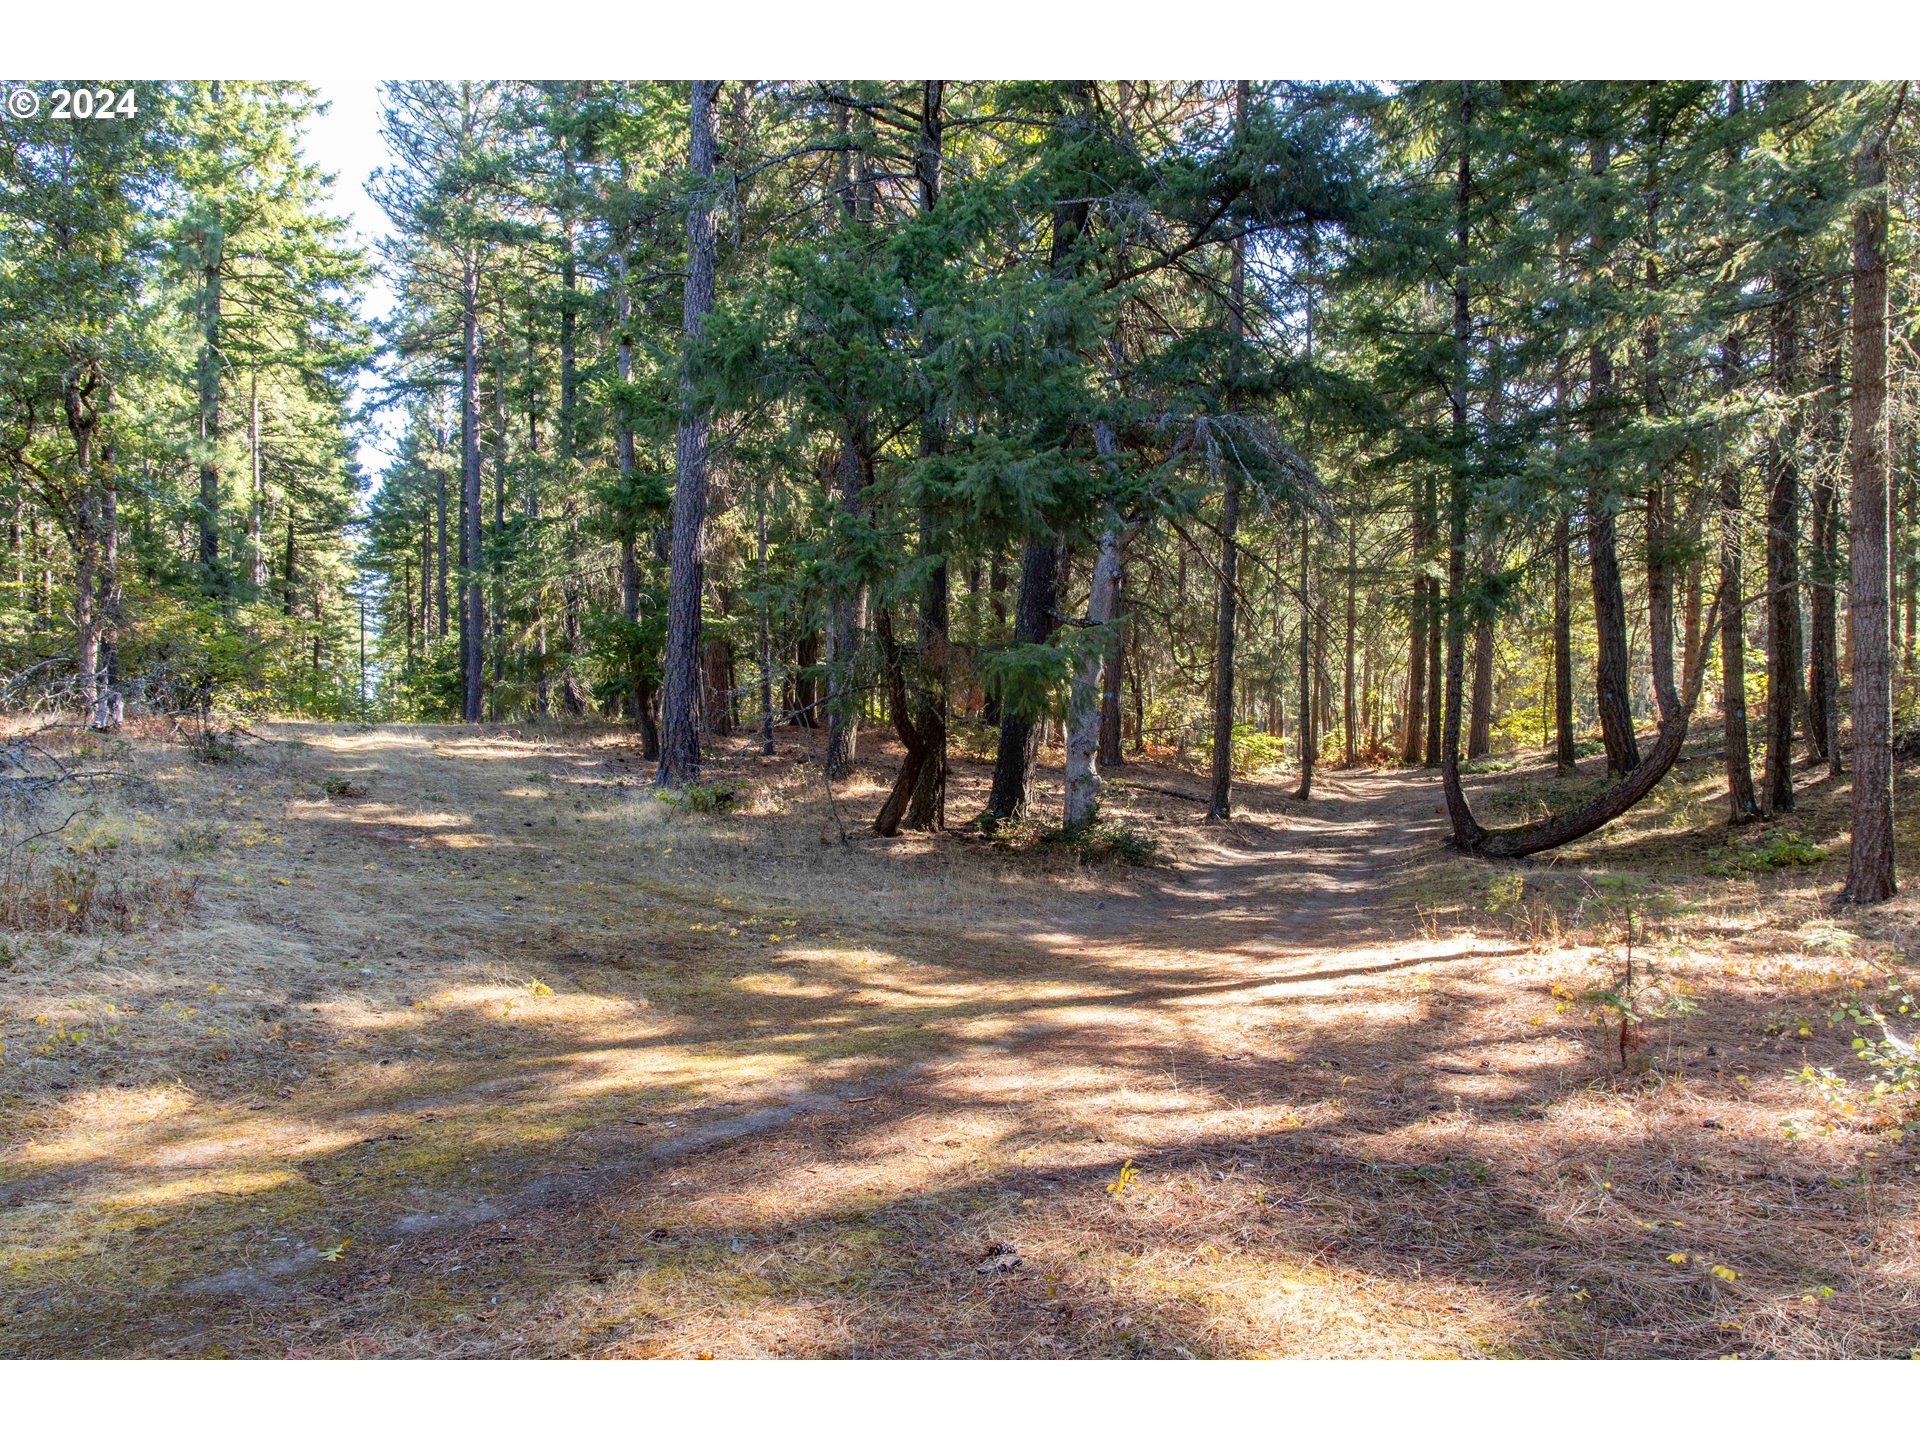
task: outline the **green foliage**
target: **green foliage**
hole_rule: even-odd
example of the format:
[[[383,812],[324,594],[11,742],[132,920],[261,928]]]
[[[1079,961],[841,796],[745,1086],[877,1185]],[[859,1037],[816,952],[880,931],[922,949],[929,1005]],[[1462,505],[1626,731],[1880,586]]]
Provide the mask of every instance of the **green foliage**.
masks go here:
[[[708,815],[725,813],[737,808],[740,802],[737,792],[732,786],[717,782],[696,782],[677,788],[660,787],[651,792],[656,800],[671,807],[696,814]]]
[[[1162,847],[1159,840],[1127,822],[1103,819],[1097,806],[1090,814],[1074,825],[1040,830],[1036,841],[1043,847],[1069,849],[1085,864],[1114,863],[1145,867],[1162,863]]]
[[[1829,852],[1794,831],[1782,831],[1748,840],[1734,840],[1711,854],[1702,866],[1708,874],[1726,877],[1745,876],[1784,867],[1814,865],[1829,858]]]
[[[1285,737],[1272,735],[1251,725],[1237,724],[1233,727],[1231,768],[1235,776],[1247,776],[1282,767],[1285,760],[1287,745]],[[1201,747],[1210,761],[1212,752],[1212,739],[1210,734]]]

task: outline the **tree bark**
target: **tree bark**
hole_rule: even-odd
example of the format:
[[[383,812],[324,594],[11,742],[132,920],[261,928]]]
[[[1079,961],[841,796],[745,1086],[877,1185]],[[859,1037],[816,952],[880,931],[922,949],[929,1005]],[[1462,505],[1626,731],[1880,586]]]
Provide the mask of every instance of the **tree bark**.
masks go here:
[[[1716,601],[1721,627],[1722,701],[1724,743],[1731,825],[1739,825],[1757,819],[1760,813],[1752,778],[1745,677],[1746,664],[1745,643],[1741,473],[1737,458],[1724,455],[1720,462],[1720,583]],[[1731,333],[1723,339],[1720,386],[1723,395],[1730,395],[1738,382],[1742,362],[1738,335]]]
[[[1298,719],[1300,781],[1295,791],[1295,798],[1302,801],[1310,800],[1315,762],[1317,758],[1316,716],[1313,702],[1311,641],[1312,617],[1310,582],[1310,514],[1303,506],[1299,519],[1298,594],[1301,614],[1298,647],[1298,672],[1299,690]]]
[[[1630,704],[1625,605],[1618,560],[1616,523],[1617,507],[1595,475],[1588,497],[1590,571],[1597,638],[1596,688],[1598,709],[1609,773],[1622,776],[1634,770],[1640,761]],[[1605,428],[1605,415],[1613,385],[1613,359],[1604,343],[1597,341],[1589,347],[1589,431],[1596,440]],[[1594,145],[1590,169],[1596,177],[1605,173],[1609,159],[1607,143]],[[1605,263],[1596,241],[1595,267]]]
[[[1124,569],[1124,558],[1117,567],[1113,582],[1114,598],[1109,622],[1112,630],[1102,668],[1099,735],[1097,762],[1102,768],[1124,765],[1121,698],[1127,634]]]
[[[1494,633],[1491,619],[1483,615],[1477,619],[1474,628],[1474,663],[1469,715],[1468,759],[1477,759],[1489,754],[1491,749],[1491,712],[1494,671]]]
[[[1357,529],[1356,516],[1350,512],[1347,518],[1347,538],[1343,694],[1343,711],[1342,715],[1345,746],[1344,762],[1347,769],[1353,769],[1357,762],[1357,724],[1355,683],[1357,548]]]
[[[999,822],[1024,814],[1029,802],[1030,773],[1037,742],[1036,716],[1003,705],[993,781],[985,814]],[[1050,536],[1029,538],[1024,546],[1020,586],[1015,608],[1013,640],[1017,643],[1041,643],[1049,638],[1054,627],[1060,555],[1059,543]]]
[[[1851,491],[1849,621],[1851,635],[1853,764],[1851,845],[1845,895],[1852,903],[1878,903],[1896,894],[1891,696],[1889,435],[1887,405],[1889,303],[1887,261],[1886,131],[1868,134],[1856,156],[1854,179],[1861,192],[1852,226],[1851,419],[1848,464]]]
[[[1103,713],[1101,672],[1109,660],[1111,651],[1089,652],[1081,660],[1072,678],[1066,732],[1066,794],[1063,820],[1068,829],[1092,822],[1097,806],[1099,752]],[[1089,626],[1104,626],[1117,619],[1122,537],[1118,518],[1110,516],[1100,536],[1091,580],[1086,621]],[[1115,450],[1112,428],[1104,421],[1097,421],[1094,428],[1096,451],[1101,457],[1111,459]],[[1118,676],[1108,676],[1103,688],[1117,693]]]
[[[480,464],[478,434],[478,267],[470,257],[463,268],[461,296],[462,318],[460,561],[460,645],[464,722],[471,724],[482,719],[484,604],[482,584]]]
[[[688,168],[694,186],[687,215],[687,272],[683,287],[683,346],[678,383],[679,417],[676,432],[676,459],[658,784],[685,784],[697,777],[700,765],[699,724],[701,602],[704,586],[704,531],[707,501],[708,459],[707,420],[695,403],[690,350],[700,337],[714,300],[716,247],[713,207],[714,142],[710,110],[719,81],[697,80],[692,83]]]
[[[262,539],[264,492],[260,421],[261,415],[256,371],[250,374],[249,446],[251,470],[250,499],[246,531],[248,587],[256,597],[266,584],[266,557]]]
[[[1220,570],[1218,581],[1210,799],[1207,813],[1209,820],[1227,820],[1232,814],[1232,775],[1237,605],[1238,530],[1241,495],[1241,475],[1237,457],[1227,457],[1220,528]],[[1228,346],[1225,408],[1230,416],[1238,412],[1241,351],[1245,333],[1246,267],[1244,228],[1232,239],[1227,318]],[[1250,83],[1244,80],[1235,83],[1235,141],[1244,143]],[[1311,364],[1311,296],[1309,287],[1307,352]]]
[[[1766,742],[1761,797],[1762,815],[1790,812],[1794,807],[1792,776],[1794,723],[1801,661],[1798,560],[1799,526],[1798,424],[1791,411],[1771,444],[1766,543],[1768,642]],[[1792,401],[1798,397],[1798,334],[1794,305],[1786,298],[1797,285],[1797,277],[1788,272],[1776,282],[1785,295],[1775,323],[1773,365],[1776,387]]]
[[[1563,775],[1573,773],[1577,765],[1573,717],[1573,683],[1571,645],[1571,552],[1569,520],[1564,507],[1556,511],[1554,526],[1554,604],[1553,637],[1554,683],[1553,701],[1556,769]]]

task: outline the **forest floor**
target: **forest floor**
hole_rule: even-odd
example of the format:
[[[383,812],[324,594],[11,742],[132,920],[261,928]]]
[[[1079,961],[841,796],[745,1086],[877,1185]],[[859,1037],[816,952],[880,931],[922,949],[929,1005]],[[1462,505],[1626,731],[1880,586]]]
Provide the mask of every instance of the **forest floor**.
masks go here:
[[[1920,920],[1920,776],[1901,770],[1903,897],[1866,913],[1842,909],[1846,785],[1808,768],[1794,828],[1830,855],[1783,868],[1732,866],[1709,746],[1624,823],[1542,862],[1494,867],[1446,849],[1439,785],[1421,769],[1321,773],[1308,803],[1280,773],[1238,786],[1239,820],[1202,825],[1204,781],[1167,763],[1129,763],[1104,808],[1162,843],[1162,865],[1084,864],[1069,848],[964,833],[883,841],[866,830],[892,766],[883,754],[828,804],[803,733],[783,731],[774,758],[739,740],[713,766],[743,803],[703,815],[655,799],[640,755],[618,731],[275,723],[224,765],[138,734],[99,755],[132,777],[88,800],[54,840],[8,852],[0,976],[0,1356],[1907,1356],[1920,1348],[1920,1150],[1899,1099],[1875,1099],[1835,1007],[1874,989]],[[1480,805],[1508,818],[1573,788],[1523,758],[1472,781]],[[1632,929],[1645,1045],[1622,1062],[1614,988]],[[988,771],[959,760],[948,804],[956,822],[978,812]],[[9,838],[71,811],[48,799]],[[1060,772],[1047,769],[1038,803],[1057,814]]]

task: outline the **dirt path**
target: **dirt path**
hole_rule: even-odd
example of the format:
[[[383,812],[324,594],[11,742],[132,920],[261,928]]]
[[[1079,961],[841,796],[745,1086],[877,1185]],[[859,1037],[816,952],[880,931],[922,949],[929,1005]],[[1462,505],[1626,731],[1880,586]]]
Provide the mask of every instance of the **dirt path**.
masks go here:
[[[1155,871],[1090,870],[961,839],[839,842],[803,752],[733,761],[745,813],[692,816],[650,800],[623,742],[426,727],[284,727],[250,768],[157,767],[169,824],[192,818],[199,900],[178,927],[48,954],[0,1008],[21,1127],[0,1153],[0,1249],[7,1257],[0,1354],[1592,1354],[1595,1317],[1562,1297],[1616,1276],[1602,1341],[1623,1353],[1711,1353],[1726,1306],[1709,1287],[1680,1307],[1699,1333],[1676,1341],[1665,1249],[1638,1279],[1639,1222],[1668,1216],[1708,1230],[1736,1198],[1716,1181],[1684,1195],[1661,1177],[1717,1148],[1734,1179],[1760,1165],[1840,1236],[1876,1223],[1811,1182],[1814,1168],[1735,1153],[1739,1130],[1777,1135],[1781,1100],[1748,1085],[1700,1138],[1702,1092],[1671,1090],[1654,1105],[1587,1085],[1608,1073],[1576,1013],[1555,1008],[1582,962],[1421,921],[1397,896],[1403,866],[1444,861],[1437,786],[1415,774],[1322,775],[1304,806],[1282,785],[1239,787],[1244,819],[1207,828],[1180,802],[1116,792],[1115,810],[1170,840],[1178,863]],[[1910,1248],[1847,1283],[1884,1318],[1801,1353],[1857,1353],[1911,1310]],[[1809,1252],[1805,1236],[1775,1259],[1749,1251],[1727,1269],[1780,1275],[1780,1306],[1739,1323],[1770,1334],[1829,1333],[1788,1306]],[[1703,1075],[1783,1068],[1740,1052],[1757,999],[1727,999]],[[874,804],[882,774],[840,796],[848,814]]]

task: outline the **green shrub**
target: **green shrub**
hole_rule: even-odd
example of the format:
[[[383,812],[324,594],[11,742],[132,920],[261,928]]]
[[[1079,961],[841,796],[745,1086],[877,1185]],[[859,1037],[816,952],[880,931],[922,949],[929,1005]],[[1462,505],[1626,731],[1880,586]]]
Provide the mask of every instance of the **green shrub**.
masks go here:
[[[1083,863],[1117,863],[1140,866],[1157,865],[1161,860],[1161,847],[1158,839],[1123,821],[1101,820],[1097,808],[1088,818],[1074,825],[1039,831],[1032,841],[1042,847],[1071,849]]]
[[[654,791],[655,798],[666,804],[697,814],[718,814],[737,808],[739,800],[733,786],[716,783],[694,782],[678,789],[660,788]]]
[[[1731,842],[1708,858],[1703,867],[1708,874],[1726,877],[1748,875],[1788,866],[1812,865],[1827,859],[1830,853],[1792,830],[1758,838],[1750,842]]]

